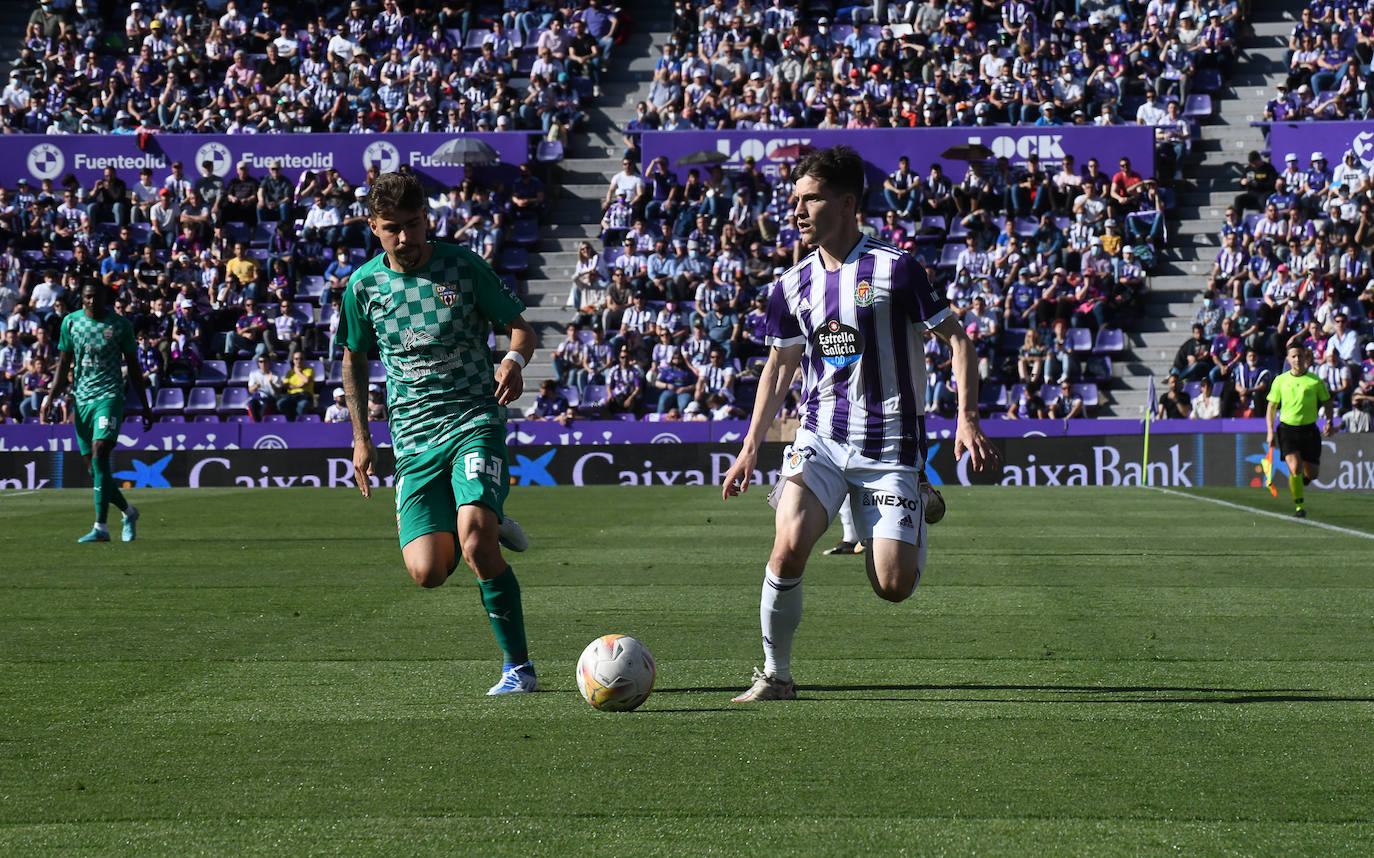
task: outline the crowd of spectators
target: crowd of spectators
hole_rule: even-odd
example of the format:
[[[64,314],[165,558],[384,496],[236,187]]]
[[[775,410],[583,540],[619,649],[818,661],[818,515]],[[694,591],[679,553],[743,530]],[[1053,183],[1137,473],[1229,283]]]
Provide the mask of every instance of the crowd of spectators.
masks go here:
[[[1265,121],[1323,120],[1347,120],[1367,118],[1374,107],[1371,97],[1374,85],[1370,63],[1374,56],[1374,11],[1360,4],[1320,2],[1313,0],[1300,10],[1298,20],[1290,31],[1284,56],[1287,74],[1266,106],[1264,116]]]
[[[323,6],[255,0],[41,0],[29,19],[21,53],[0,96],[0,120],[8,132],[129,134],[152,132],[232,133],[399,132],[537,129],[563,134],[582,120],[581,101],[599,91],[600,72],[623,28],[616,11],[599,0],[512,1],[486,11],[477,3],[402,4],[397,0],[360,0]]]
[[[672,36],[661,48],[649,94],[632,129],[850,129],[996,125],[1118,125],[1126,122],[1154,126],[1166,158],[1192,134],[1182,110],[1169,112],[1166,103],[1185,105],[1199,75],[1208,73],[1206,89],[1214,90],[1229,73],[1236,56],[1236,35],[1244,24],[1239,3],[1164,0],[1116,5],[1051,0],[972,3],[932,0],[843,7],[833,20],[824,8],[800,14],[794,4],[676,0]]]
[[[1353,151],[1345,150],[1333,169],[1324,152],[1284,153],[1281,171],[1257,152],[1249,153],[1241,193],[1229,208],[1217,236],[1220,245],[1193,321],[1193,335],[1178,350],[1171,373],[1183,387],[1165,410],[1172,417],[1193,407],[1191,392],[1203,388],[1216,399],[1220,416],[1263,414],[1263,394],[1273,373],[1284,371],[1284,357],[1289,347],[1299,344],[1313,350],[1314,368],[1337,398],[1345,423],[1368,426],[1368,417],[1350,416],[1374,412],[1374,282],[1371,278],[1370,253],[1374,245],[1374,181]]]
[[[713,412],[712,394],[747,410],[758,362],[765,353],[763,329],[768,291],[778,275],[803,255],[792,209],[794,188],[788,163],[771,179],[748,157],[741,170],[727,172],[721,164],[689,169],[683,182],[665,158],[655,157],[642,172],[629,152],[606,189],[601,243],[583,242],[566,306],[573,312],[566,339],[554,353],[554,385],[575,413],[652,413],[660,420]],[[1110,175],[1093,158],[1079,170],[1071,155],[1052,168],[1034,156],[1017,168],[1004,159],[972,162],[955,181],[937,163],[919,175],[902,155],[878,187],[877,181],[857,219],[860,231],[917,253],[974,340],[982,378],[992,386],[1058,384],[1110,378],[1110,365],[1089,355],[1103,332],[1118,334],[1140,311],[1155,255],[1162,247],[1168,192],[1135,171],[1124,156]],[[929,340],[927,404],[934,410],[951,413],[957,401],[951,379],[951,355],[936,339]],[[568,415],[540,402],[536,415],[547,420]],[[734,378],[718,378],[709,371],[716,355]],[[1043,345],[1049,359],[1025,359]],[[1011,416],[1032,416],[1011,407]]]
[[[63,315],[79,309],[82,284],[96,278],[110,288],[112,311],[130,318],[138,341],[140,362],[154,389],[193,384],[212,360],[223,374],[236,359],[306,361],[298,378],[282,367],[280,385],[269,378],[248,380],[250,399],[246,409],[256,419],[275,412],[294,418],[323,411],[323,374],[339,355],[333,340],[341,291],[354,270],[376,251],[375,237],[366,226],[366,190],[376,167],[356,186],[333,169],[289,175],[275,162],[264,176],[254,176],[249,161],[240,162],[226,182],[207,160],[194,182],[178,162],[162,177],[145,168],[131,187],[113,167],[87,189],[69,175],[58,187],[46,179],[37,189],[21,178],[16,192],[0,187],[0,315],[7,344],[0,357],[0,418],[19,419],[37,416],[32,393],[56,364],[54,349]],[[442,240],[462,243],[495,264],[510,237],[507,224],[534,221],[543,213],[542,182],[523,164],[506,185],[500,169],[481,171],[454,187],[430,210],[432,232]]]

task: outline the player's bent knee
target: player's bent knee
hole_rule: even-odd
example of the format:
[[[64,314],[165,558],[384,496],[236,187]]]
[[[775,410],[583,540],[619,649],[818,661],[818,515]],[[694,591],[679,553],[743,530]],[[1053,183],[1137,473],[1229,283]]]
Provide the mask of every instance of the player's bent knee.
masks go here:
[[[446,580],[452,570],[441,563],[433,561],[425,561],[407,565],[407,570],[415,582],[425,588],[433,588],[441,586]]]
[[[919,582],[920,575],[919,570],[915,570],[894,575],[882,576],[873,581],[873,589],[877,595],[885,600],[895,603],[904,601],[911,596]]]

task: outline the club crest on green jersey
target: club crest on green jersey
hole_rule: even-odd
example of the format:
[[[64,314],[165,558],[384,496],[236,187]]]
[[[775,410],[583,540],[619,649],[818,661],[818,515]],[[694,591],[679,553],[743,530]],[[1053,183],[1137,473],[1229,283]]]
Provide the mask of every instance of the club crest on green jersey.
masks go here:
[[[443,302],[446,307],[453,307],[456,301],[458,293],[458,285],[455,281],[451,283],[435,283],[434,288],[437,297]]]

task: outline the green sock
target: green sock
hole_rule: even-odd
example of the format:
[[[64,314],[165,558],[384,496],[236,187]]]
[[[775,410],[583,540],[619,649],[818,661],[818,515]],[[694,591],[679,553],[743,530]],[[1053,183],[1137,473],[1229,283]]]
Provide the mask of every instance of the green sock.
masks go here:
[[[1297,508],[1301,508],[1304,502],[1303,493],[1303,477],[1299,474],[1290,474],[1289,480],[1290,488],[1294,502]]]
[[[528,660],[528,654],[521,599],[519,586],[512,568],[508,566],[503,573],[489,580],[479,579],[479,587],[483,606],[487,613],[496,639],[503,652],[505,664],[521,664]]]
[[[106,463],[98,459],[92,459],[92,471],[93,489],[96,523],[103,524],[107,521],[108,506],[110,500],[107,496],[109,477],[108,467]]]

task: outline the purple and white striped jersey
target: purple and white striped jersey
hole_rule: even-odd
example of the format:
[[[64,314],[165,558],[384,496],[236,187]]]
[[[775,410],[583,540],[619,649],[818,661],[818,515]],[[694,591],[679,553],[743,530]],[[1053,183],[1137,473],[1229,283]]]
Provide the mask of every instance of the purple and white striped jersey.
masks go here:
[[[802,345],[804,427],[822,437],[851,445],[871,459],[917,466],[924,444],[921,426],[924,407],[924,353],[921,329],[934,327],[951,314],[946,299],[935,290],[921,264],[907,252],[875,238],[862,237],[837,272],[826,272],[818,251],[813,251],[780,277],[769,296],[766,344],[778,347]]]

